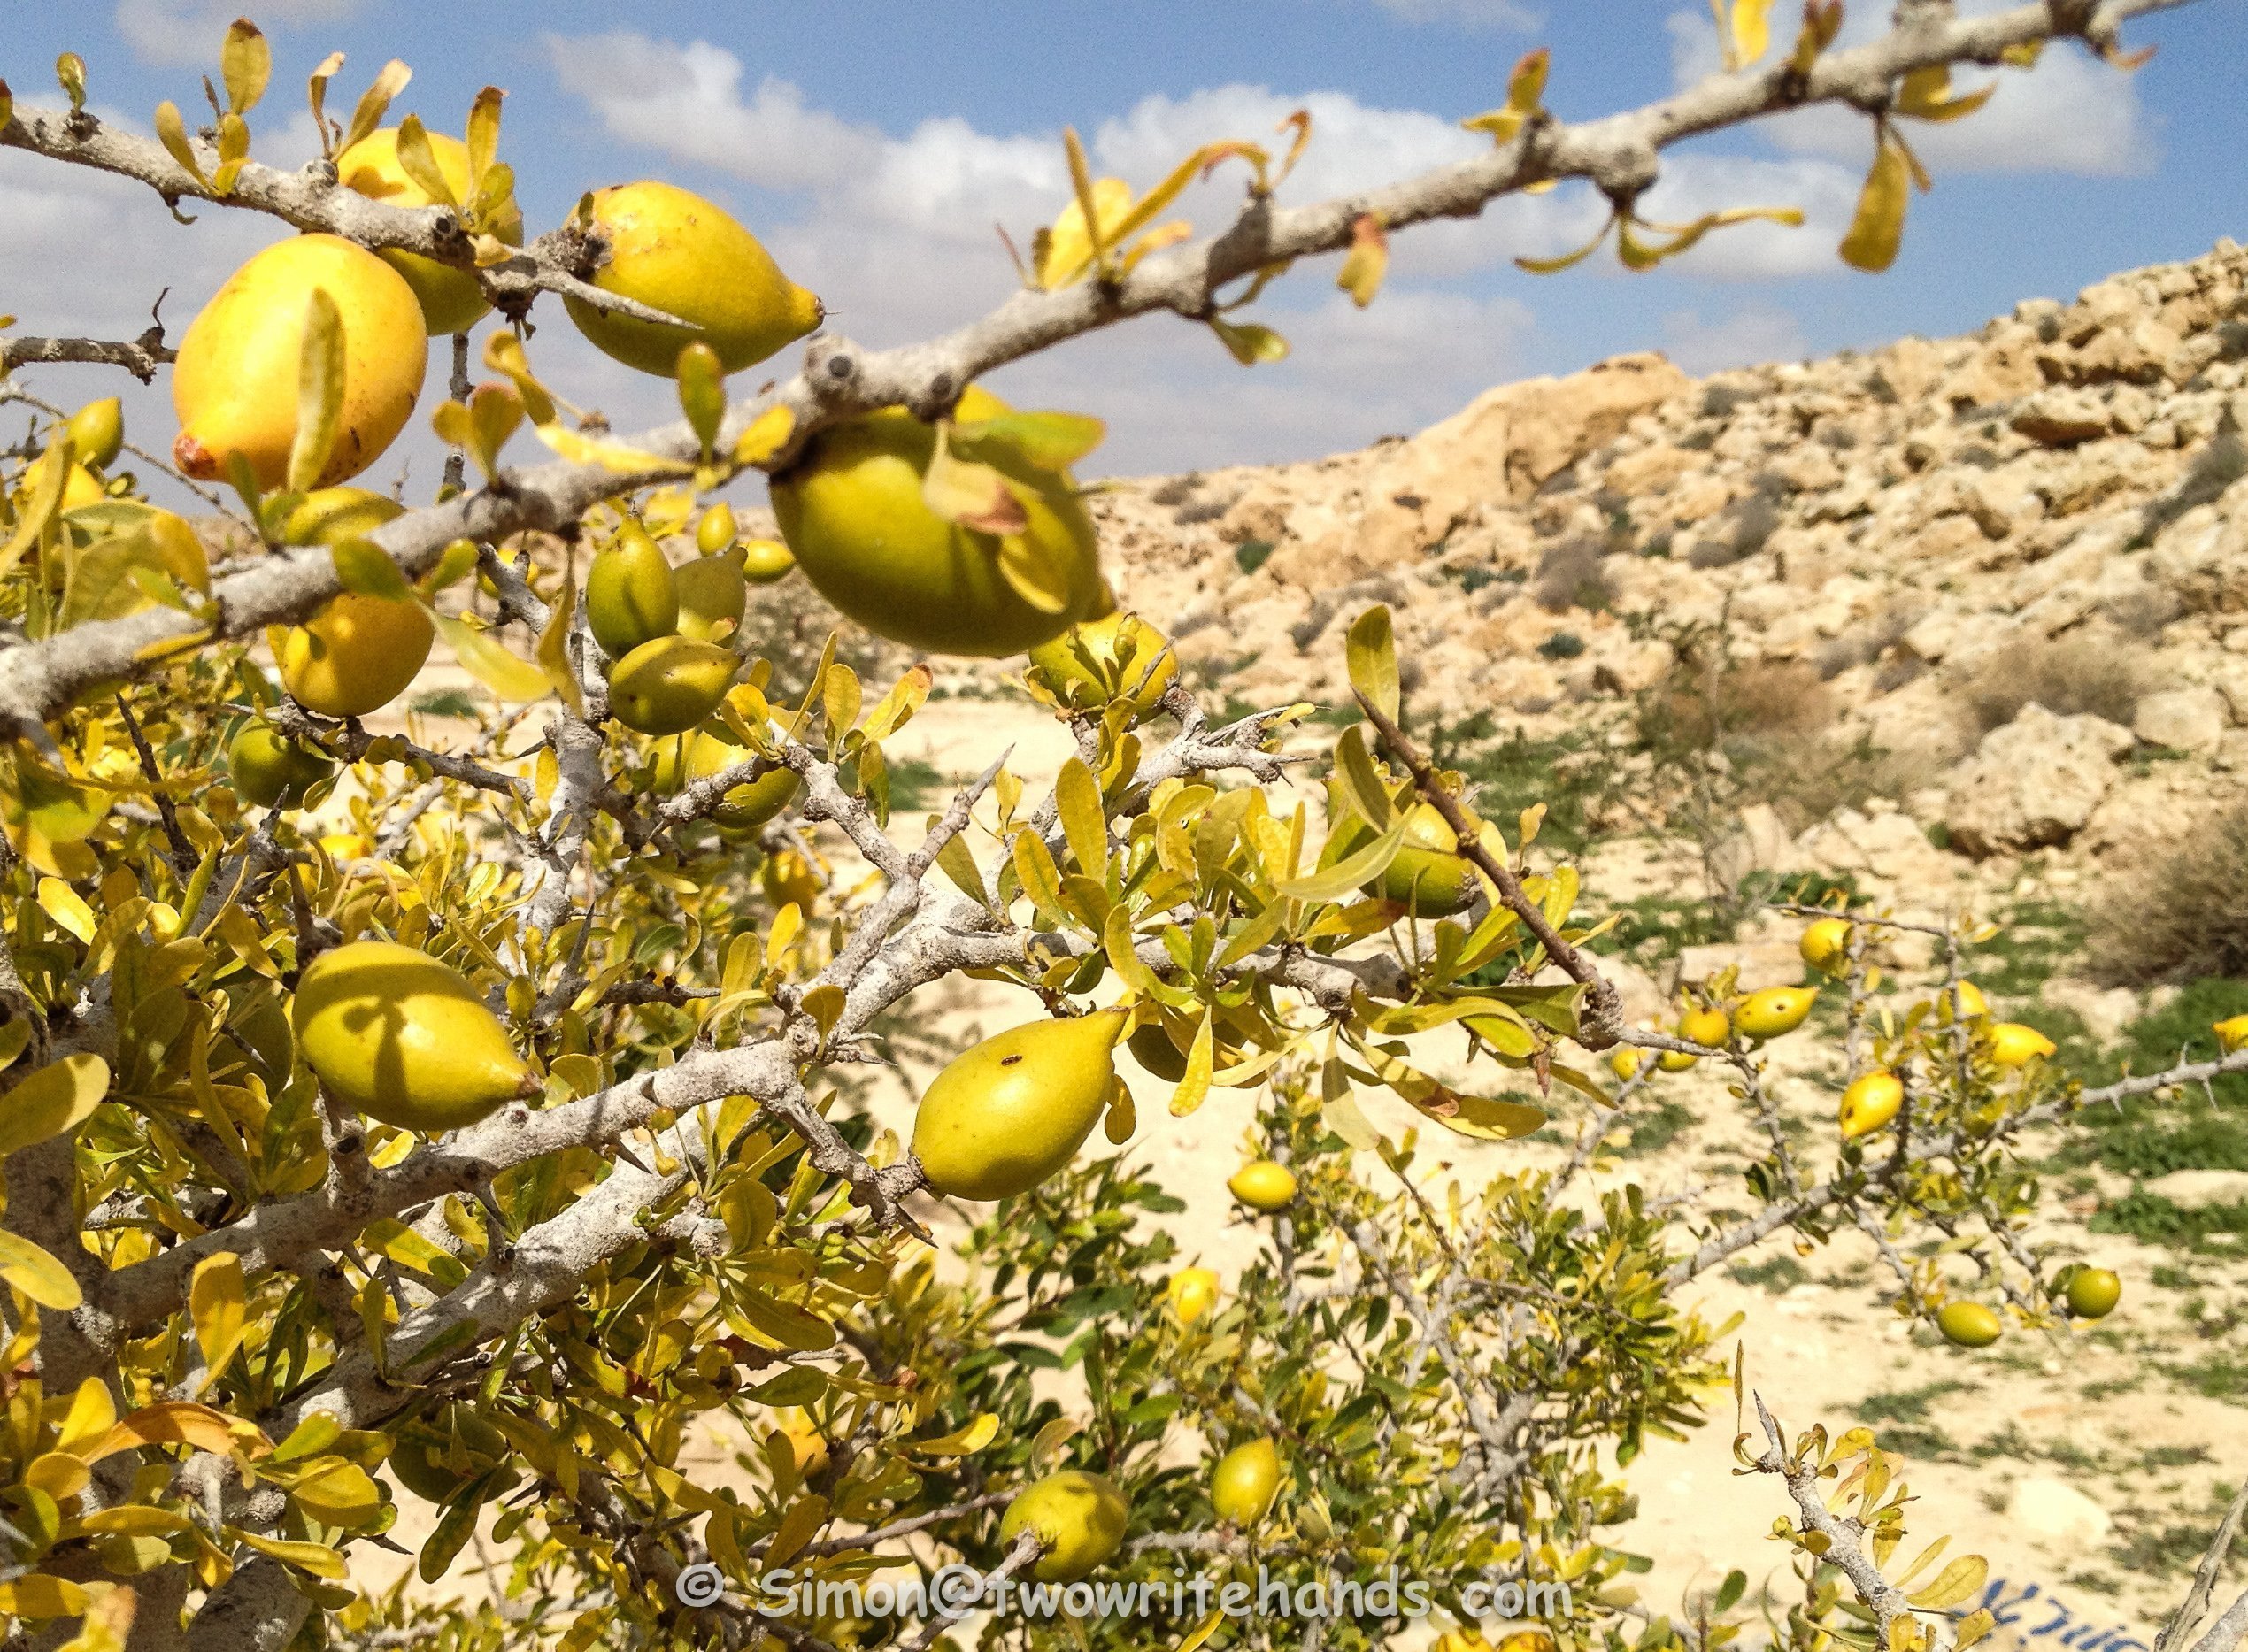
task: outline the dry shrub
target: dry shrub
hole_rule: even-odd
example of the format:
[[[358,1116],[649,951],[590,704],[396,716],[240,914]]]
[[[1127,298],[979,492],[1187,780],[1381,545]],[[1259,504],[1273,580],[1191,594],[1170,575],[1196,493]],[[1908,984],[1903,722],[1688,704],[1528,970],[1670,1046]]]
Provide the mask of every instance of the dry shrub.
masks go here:
[[[1831,699],[1815,668],[1805,662],[1757,660],[1701,667],[1689,661],[1658,689],[1641,714],[1642,732],[1654,749],[1705,749],[1729,745],[1734,740],[1815,735],[1827,728],[1834,718]]]
[[[1536,600],[1549,611],[1560,612],[1574,607],[1597,611],[1607,608],[1613,597],[1600,567],[1610,549],[1605,539],[1576,534],[1546,549],[1539,563],[1531,591]]]
[[[1790,831],[1800,831],[1844,808],[1861,809],[1873,797],[1901,801],[1935,782],[1948,765],[1946,754],[1922,749],[1890,749],[1875,745],[1868,735],[1850,740],[1831,733],[1811,736],[1782,736],[1759,745],[1747,780],[1772,805]]]
[[[2023,639],[2002,648],[1980,663],[1962,697],[1980,732],[1987,732],[2011,722],[2024,706],[2033,703],[2059,716],[2089,713],[2129,726],[2145,687],[2142,672],[2129,649],[2111,635],[2075,633],[2059,639]]]
[[[2103,984],[2140,986],[2166,982],[2186,984],[2208,977],[2248,978],[2248,807],[2237,804],[2202,823],[2167,853],[2112,879],[2090,911],[2087,945],[2090,971]]]

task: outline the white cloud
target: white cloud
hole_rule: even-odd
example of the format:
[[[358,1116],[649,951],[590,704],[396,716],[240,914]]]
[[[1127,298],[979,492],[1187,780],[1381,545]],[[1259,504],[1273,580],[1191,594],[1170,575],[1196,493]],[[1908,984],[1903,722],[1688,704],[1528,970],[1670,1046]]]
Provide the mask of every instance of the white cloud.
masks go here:
[[[215,66],[227,27],[243,11],[242,0],[118,0],[114,19],[116,28],[137,57],[150,64]],[[364,0],[261,0],[255,20],[269,32],[344,20],[358,10]]]
[[[1698,376],[1728,368],[1778,361],[1798,361],[1810,355],[1809,346],[1798,317],[1783,310],[1751,307],[1710,323],[1696,310],[1682,310],[1665,316],[1662,323],[1666,351],[1682,370]]]
[[[1542,19],[1537,12],[1513,0],[1375,0],[1380,8],[1413,24],[1442,23],[1477,29],[1528,30],[1537,27]]]
[[[2051,173],[2090,176],[2136,175],[2152,169],[2159,154],[2133,80],[2065,42],[2048,48],[2033,71],[1963,68],[1953,73],[1954,92],[1969,92],[1995,82],[1998,89],[1984,107],[1953,123],[1902,120],[1900,129],[1939,181],[1945,173]],[[1836,158],[1862,170],[1871,158],[1871,123],[1855,111],[1821,105],[1762,123],[1765,138],[1785,152]],[[1720,65],[1713,25],[1706,12],[1679,10],[1668,17],[1674,81],[1682,87],[1717,71]],[[1839,46],[1845,47],[1873,38],[1885,27],[1885,9],[1859,6],[1848,12]],[[1968,16],[2000,9],[2000,0],[1964,0],[1960,11]]]

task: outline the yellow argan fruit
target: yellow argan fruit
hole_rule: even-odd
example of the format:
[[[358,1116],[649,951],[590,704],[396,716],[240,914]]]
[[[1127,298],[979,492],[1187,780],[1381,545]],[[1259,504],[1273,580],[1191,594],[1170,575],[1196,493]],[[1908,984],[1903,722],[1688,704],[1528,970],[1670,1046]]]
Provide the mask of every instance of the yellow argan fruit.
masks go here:
[[[1876,1131],[1892,1120],[1901,1107],[1905,1094],[1903,1083],[1893,1073],[1879,1070],[1863,1074],[1846,1087],[1841,1101],[1838,1118],[1842,1136],[1847,1141]]]
[[[772,503],[788,547],[823,597],[877,634],[928,652],[989,657],[1015,655],[1056,637],[1085,614],[1097,596],[1100,579],[1094,526],[1067,473],[1044,472],[1009,457],[994,459],[1027,516],[1025,532],[1007,537],[1009,547],[1043,565],[1048,582],[1064,594],[1061,611],[1049,613],[1020,596],[1001,572],[1002,539],[941,518],[923,499],[923,479],[935,452],[935,430],[895,406],[830,426],[812,437],[797,466],[771,483]],[[997,397],[973,387],[960,398],[956,416],[964,422],[992,419],[1011,411]]]
[[[1280,1487],[1281,1463],[1274,1442],[1269,1438],[1260,1438],[1234,1448],[1220,1459],[1213,1473],[1212,1502],[1220,1518],[1242,1528],[1251,1528],[1261,1522],[1269,1510]]]
[[[789,1443],[799,1475],[808,1477],[820,1473],[830,1461],[830,1448],[828,1441],[810,1418],[799,1408],[789,1408],[781,1432]]]
[[[123,428],[120,398],[109,397],[87,403],[74,411],[65,423],[76,462],[96,472],[105,469],[118,456],[122,446]]]
[[[1036,1533],[1045,1549],[1032,1569],[1039,1581],[1068,1582],[1082,1579],[1115,1553],[1121,1542],[1128,1519],[1129,1507],[1120,1489],[1105,1477],[1081,1470],[1065,1470],[1043,1478],[1020,1493],[1009,1503],[1002,1518],[999,1534],[1002,1547],[1009,1547],[1026,1529]]]
[[[1166,1285],[1166,1298],[1182,1325],[1192,1325],[1215,1308],[1220,1295],[1220,1280],[1214,1270],[1191,1265],[1174,1272]]]
[[[2248,1045],[2248,1013],[2234,1016],[2213,1024],[2212,1029],[2219,1038],[2221,1050],[2229,1054]]]
[[[998,1200],[1028,1191],[1067,1165],[1110,1103],[1114,1080],[1113,1046],[1130,1013],[1117,1007],[1072,1018],[1042,1020],[1012,1028],[970,1048],[943,1069],[922,1097],[914,1123],[912,1146],[930,1187],[940,1195],[974,1200]]]
[[[1444,1631],[1433,1645],[1433,1652],[1493,1652],[1490,1643],[1478,1632],[1470,1626]]]
[[[1496,1652],[1556,1652],[1556,1644],[1551,1633],[1544,1629],[1527,1629],[1515,1631],[1502,1637]]]
[[[396,1435],[387,1465],[400,1486],[427,1502],[443,1505],[489,1469],[507,1462],[512,1451],[506,1435],[467,1405],[456,1403],[443,1406],[434,1417],[410,1421]],[[466,1466],[458,1472],[451,1466],[456,1435]]]
[[[404,512],[404,505],[389,496],[356,487],[332,487],[304,494],[282,516],[276,531],[282,542],[293,545],[331,545],[367,534]]]
[[[324,289],[338,306],[344,336],[344,388],[338,434],[317,486],[342,481],[371,465],[403,428],[420,388],[427,357],[427,334],[414,292],[397,273],[371,253],[338,236],[310,234],[282,242],[255,256],[233,274],[196,319],[182,339],[173,373],[173,396],[181,428],[173,449],[175,465],[198,480],[224,479],[232,456],[243,457],[260,488],[274,490],[283,483],[296,426],[301,348],[310,295]]]
[[[1415,803],[1407,814],[1404,842],[1382,873],[1365,886],[1367,893],[1406,907],[1413,917],[1425,919],[1451,916],[1468,906],[1478,888],[1477,873],[1471,863],[1457,853],[1459,837],[1434,805],[1424,801]]]
[[[629,365],[660,376],[674,376],[681,350],[698,340],[712,347],[728,373],[750,366],[816,328],[825,315],[818,297],[788,280],[752,234],[715,204],[674,186],[651,181],[597,190],[589,197],[590,217],[577,220],[607,242],[606,257],[592,278],[596,286],[679,319],[687,327],[650,322],[599,309],[576,297],[565,297],[565,308],[574,325],[598,350]]]
[[[1995,1024],[1990,1028],[1992,1058],[1999,1066],[2011,1069],[2025,1066],[2033,1061],[2052,1056],[2057,1048],[2053,1041],[2037,1030],[2024,1024],[2008,1022]]]
[[[266,807],[300,801],[312,787],[335,771],[335,761],[323,752],[283,735],[262,721],[247,723],[229,743],[227,756],[228,772],[235,790],[244,801]]]
[[[402,1127],[428,1134],[466,1126],[536,1087],[504,1029],[469,980],[458,971],[412,948],[383,941],[352,942],[322,954],[302,972],[290,1016],[299,1048],[330,1094],[365,1114]]]
[[[704,721],[723,699],[740,665],[740,656],[722,646],[674,635],[658,638],[635,648],[612,668],[609,679],[611,710],[617,720],[643,734],[658,735],[679,734]]]
[[[372,857],[373,847],[372,841],[362,834],[343,833],[321,835],[318,841],[321,849],[334,859],[343,861],[368,858]]]
[[[106,490],[100,478],[82,465],[73,464],[67,470],[58,509],[65,511],[101,503],[107,497]]]
[[[1805,931],[1799,941],[1799,954],[1806,965],[1823,973],[1836,974],[1845,965],[1852,926],[1847,921],[1838,918],[1815,919]]]
[[[737,631],[746,609],[746,586],[743,573],[743,552],[737,546],[680,565],[671,573],[676,603],[679,634],[707,642],[719,642]]]
[[[679,628],[680,604],[670,564],[659,546],[638,522],[624,521],[613,542],[597,552],[588,571],[585,588],[588,620],[597,641],[611,659],[620,659],[648,642],[674,635]]]
[[[756,780],[728,788],[712,817],[719,825],[738,831],[754,830],[773,819],[796,798],[801,779],[793,770],[776,766]],[[754,754],[704,731],[680,736],[687,744],[686,783],[702,780],[750,759]]]
[[[1130,695],[1142,706],[1153,706],[1177,680],[1177,666],[1167,640],[1159,629],[1136,616],[1114,613],[1082,620],[1059,636],[1029,649],[1029,665],[1044,688],[1066,706],[1095,710],[1122,695]]]
[[[311,621],[289,632],[281,659],[283,685],[292,697],[311,711],[335,718],[362,717],[381,708],[406,690],[427,658],[435,635],[434,622],[420,604],[346,592],[332,599]]]
[[[1681,1014],[1676,1029],[1677,1035],[1683,1040],[1713,1048],[1723,1048],[1729,1041],[1732,1023],[1723,1010],[1712,1007],[1691,1007]],[[1690,1054],[1667,1051],[1659,1058],[1662,1071],[1677,1072],[1690,1069],[1700,1057]]]
[[[1275,1213],[1286,1209],[1294,1202],[1297,1190],[1297,1178],[1287,1166],[1269,1158],[1260,1158],[1244,1164],[1228,1180],[1228,1189],[1243,1204],[1262,1213]]]
[[[748,583],[761,585],[774,583],[783,578],[797,566],[796,559],[787,545],[778,541],[767,539],[754,539],[743,542],[740,548],[743,556],[742,572]]]
[[[1953,995],[1956,1000],[1954,1007],[1955,1018],[1963,1020],[1984,1018],[1990,1014],[1988,1003],[1983,995],[1972,982],[1962,980],[1957,984],[1955,995],[1938,992],[1938,1003],[1942,1003],[1947,995]]]
[[[2070,1312],[2079,1318],[2099,1319],[2112,1311],[2120,1301],[2121,1287],[2120,1278],[2111,1270],[2081,1266],[2071,1272],[2065,1294]]]
[[[432,335],[466,332],[491,308],[473,273],[416,254],[387,248],[376,255],[404,278],[420,306],[427,333]],[[399,208],[422,208],[439,204],[398,165],[396,127],[385,127],[371,133],[335,158],[339,181],[358,193]],[[468,153],[461,142],[442,133],[426,134],[439,173],[458,204],[466,204],[469,187]],[[485,229],[508,246],[522,244],[522,218],[511,197],[496,221],[487,222]]]
[[[1735,1006],[1731,1018],[1731,1026],[1744,1037],[1761,1041],[1781,1036],[1798,1028],[1808,1016],[1818,994],[1817,987],[1771,987],[1750,995]]]
[[[1621,1046],[1613,1051],[1608,1060],[1612,1070],[1618,1079],[1628,1081],[1636,1076],[1645,1064],[1648,1053],[1626,1046]]]
[[[769,903],[777,911],[793,903],[807,916],[814,911],[824,883],[819,871],[795,849],[784,849],[767,857],[761,872],[761,884]]]
[[[1948,1341],[1963,1348],[1982,1348],[1995,1342],[2003,1333],[1999,1318],[1990,1307],[1972,1301],[1956,1301],[1946,1303],[1936,1315],[1939,1332]]]

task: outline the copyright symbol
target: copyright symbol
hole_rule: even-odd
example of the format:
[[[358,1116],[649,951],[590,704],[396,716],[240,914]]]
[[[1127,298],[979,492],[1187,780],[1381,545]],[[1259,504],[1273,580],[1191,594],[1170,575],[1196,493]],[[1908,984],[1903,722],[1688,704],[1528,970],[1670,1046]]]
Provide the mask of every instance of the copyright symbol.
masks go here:
[[[709,1563],[699,1563],[684,1567],[677,1575],[674,1585],[675,1596],[681,1603],[691,1609],[700,1610],[716,1602],[723,1593],[724,1575],[720,1567]]]
[[[939,1613],[947,1617],[958,1617],[973,1610],[982,1600],[985,1591],[985,1579],[974,1566],[954,1563],[940,1569],[932,1580],[930,1599]]]

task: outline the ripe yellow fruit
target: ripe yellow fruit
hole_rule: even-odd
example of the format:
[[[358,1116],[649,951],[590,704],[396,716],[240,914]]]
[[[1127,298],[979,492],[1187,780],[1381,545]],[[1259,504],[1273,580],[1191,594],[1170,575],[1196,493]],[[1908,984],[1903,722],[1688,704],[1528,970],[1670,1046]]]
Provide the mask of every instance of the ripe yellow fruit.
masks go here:
[[[373,255],[337,235],[308,234],[284,241],[258,254],[234,273],[189,326],[173,368],[173,396],[181,428],[173,446],[173,463],[189,476],[205,480],[225,479],[231,457],[242,456],[261,488],[282,485],[296,427],[301,349],[310,295],[324,289],[338,306],[344,334],[344,389],[337,437],[316,486],[343,481],[373,464],[403,428],[418,396],[427,364],[427,335],[418,301],[404,278]]]
[[[2212,1029],[2218,1036],[2222,1051],[2229,1054],[2248,1045],[2248,1014],[2241,1014],[2213,1024]]]
[[[651,322],[598,309],[576,297],[565,297],[565,308],[574,325],[597,349],[627,365],[657,375],[674,376],[681,350],[697,340],[710,345],[728,373],[751,365],[817,328],[825,315],[818,297],[788,280],[757,238],[719,206],[682,188],[651,180],[599,190],[591,195],[589,218],[579,220],[607,242],[606,258],[593,276],[593,285],[679,319],[686,327]]]
[[[1217,1305],[1220,1294],[1220,1280],[1214,1270],[1191,1265],[1175,1272],[1166,1284],[1166,1299],[1182,1325],[1191,1325],[1208,1314]]]
[[[1490,1643],[1475,1629],[1469,1627],[1444,1631],[1434,1644],[1433,1652],[1494,1652]]]
[[[466,332],[491,308],[473,273],[416,254],[388,248],[376,255],[402,276],[417,297],[429,335]],[[421,208],[440,204],[406,173],[397,159],[397,127],[385,127],[371,133],[335,158],[339,181],[355,192],[399,208]],[[435,131],[425,134],[439,173],[458,204],[467,204],[469,193],[468,151],[460,141]],[[511,198],[496,221],[488,221],[484,228],[506,245],[521,245],[522,217]]]
[[[807,1477],[819,1474],[830,1460],[830,1445],[814,1423],[798,1408],[791,1408],[781,1431],[789,1443],[799,1474]]]
[[[783,767],[768,770],[758,779],[729,788],[711,817],[721,826],[738,831],[752,830],[769,822],[790,803],[797,794],[801,778],[792,770]],[[690,783],[709,778],[751,758],[753,754],[704,731],[680,736],[687,743],[685,781]]]
[[[1731,1039],[1731,1021],[1723,1010],[1712,1007],[1692,1007],[1682,1012],[1676,1028],[1677,1035],[1683,1040],[1713,1048],[1724,1048]],[[1687,1053],[1665,1051],[1659,1058],[1660,1068],[1667,1072],[1690,1069],[1700,1057]]]
[[[1022,1491],[1009,1503],[1002,1518],[999,1534],[1002,1547],[1009,1547],[1026,1529],[1036,1533],[1045,1549],[1032,1569],[1035,1578],[1044,1582],[1071,1582],[1082,1578],[1112,1556],[1121,1543],[1130,1510],[1120,1490],[1105,1477],[1081,1470],[1064,1470],[1046,1477]]]
[[[435,634],[433,621],[420,604],[344,592],[330,601],[311,621],[289,632],[281,659],[283,685],[293,698],[311,711],[335,718],[364,717],[389,703],[409,687],[427,660]]]
[[[743,550],[737,547],[696,558],[671,570],[675,598],[679,634],[706,642],[720,642],[733,634],[739,627],[746,609],[746,585],[742,570],[744,559]]]
[[[770,484],[773,505],[788,547],[820,593],[842,611],[878,634],[928,652],[989,657],[1014,655],[1057,637],[1087,613],[1098,595],[1100,580],[1095,529],[1067,473],[1044,472],[1016,461],[996,462],[1027,514],[1027,529],[1008,542],[1046,568],[1049,580],[1066,595],[1060,612],[1048,612],[1020,596],[1001,572],[1002,540],[939,517],[922,498],[923,478],[935,453],[935,431],[900,406],[842,422],[812,436],[798,465]],[[960,397],[956,414],[964,422],[991,419],[1010,411],[998,398],[973,387]]]
[[[761,872],[761,883],[768,902],[776,911],[793,903],[807,916],[815,910],[819,895],[825,884],[819,871],[795,849],[784,849],[767,857]]]
[[[597,552],[588,571],[585,587],[588,621],[597,641],[611,659],[620,659],[648,642],[674,635],[679,631],[680,604],[671,565],[656,542],[638,522],[624,521],[613,542]]]
[[[2121,1287],[2120,1278],[2111,1270],[2081,1266],[2071,1273],[2067,1288],[2067,1301],[2071,1313],[2076,1317],[2090,1319],[2100,1318],[2111,1312],[2120,1301]]]
[[[1262,1213],[1277,1213],[1293,1203],[1297,1191],[1297,1180],[1290,1168],[1270,1158],[1261,1158],[1244,1164],[1228,1180],[1228,1189],[1243,1204]]]
[[[1984,1018],[1990,1014],[1988,1003],[1983,995],[1972,982],[1963,980],[1958,983],[1954,993],[1938,992],[1938,1003],[1943,1003],[1947,996],[1953,998],[1954,1018],[1964,1020]]]
[[[1413,917],[1426,919],[1451,916],[1467,908],[1479,887],[1474,866],[1458,853],[1459,836],[1434,805],[1424,801],[1415,803],[1407,814],[1403,844],[1382,874],[1364,886],[1368,894],[1407,908]]]
[[[1937,1327],[1944,1337],[1956,1346],[1982,1348],[1996,1341],[2002,1333],[2002,1323],[1994,1310],[1977,1302],[1956,1301],[1946,1303],[1937,1313]]]
[[[1220,1518],[1242,1528],[1252,1527],[1261,1522],[1269,1510],[1280,1487],[1281,1463],[1274,1442],[1269,1438],[1260,1438],[1234,1448],[1220,1458],[1213,1473],[1212,1502]]]
[[[2053,1056],[2057,1047],[2051,1039],[2027,1025],[2009,1022],[1995,1024],[1990,1028],[1992,1058],[1999,1066],[2011,1069],[2025,1066],[2033,1061]]]
[[[276,531],[284,543],[294,545],[332,545],[369,534],[404,512],[403,504],[389,496],[356,487],[335,487],[314,490],[299,497],[283,515]]]
[[[1840,1133],[1848,1141],[1879,1129],[1892,1120],[1901,1107],[1905,1093],[1901,1080],[1893,1073],[1877,1070],[1863,1074],[1846,1087],[1841,1101],[1839,1114]]]
[[[426,1501],[441,1504],[449,1501],[471,1481],[494,1466],[507,1462],[512,1451],[506,1435],[466,1404],[448,1404],[432,1418],[414,1419],[397,1433],[387,1465],[401,1486]],[[453,1441],[457,1434],[467,1462],[465,1471],[457,1473],[451,1465]]]
[[[1074,1018],[1041,1020],[1013,1028],[976,1044],[950,1063],[927,1089],[916,1115],[912,1145],[931,1188],[941,1195],[974,1200],[997,1200],[1026,1192],[1068,1164],[1109,1103],[1114,1081],[1113,1047],[1131,1012],[1116,1007]]]
[[[301,801],[306,790],[335,771],[336,762],[323,752],[283,735],[262,721],[247,723],[228,744],[227,771],[236,794],[246,802],[266,807]]]
[[[1626,1046],[1617,1048],[1608,1060],[1612,1072],[1621,1080],[1628,1080],[1635,1077],[1646,1063],[1648,1053]]]
[[[73,456],[79,464],[98,472],[106,468],[121,450],[123,426],[120,398],[110,397],[89,403],[74,411],[65,424],[72,443]]]
[[[1143,706],[1153,706],[1177,680],[1177,665],[1167,639],[1156,627],[1134,615],[1115,612],[1082,620],[1065,633],[1028,650],[1030,666],[1046,688],[1066,705],[1090,709],[1105,706],[1116,697],[1128,695]]]
[[[1852,926],[1848,921],[1838,918],[1815,919],[1805,930],[1799,941],[1799,954],[1806,965],[1823,973],[1836,974],[1845,965]]]
[[[742,570],[744,579],[750,583],[761,585],[773,583],[783,578],[797,566],[796,558],[787,545],[778,541],[767,539],[754,539],[743,542],[740,549],[743,555]]]
[[[1761,1041],[1781,1036],[1798,1028],[1808,1016],[1818,994],[1818,988],[1798,987],[1771,987],[1751,994],[1735,1007],[1731,1018],[1733,1028],[1744,1037]]]
[[[663,735],[682,733],[700,723],[715,710],[729,688],[742,660],[730,648],[671,634],[642,644],[624,656],[611,670],[609,680],[611,711],[617,720],[644,734]]]
[[[338,1098],[369,1117],[427,1134],[466,1126],[537,1087],[502,1026],[469,980],[457,970],[416,949],[389,941],[352,942],[321,954],[302,972],[290,1017],[299,1048],[327,1088]]]

